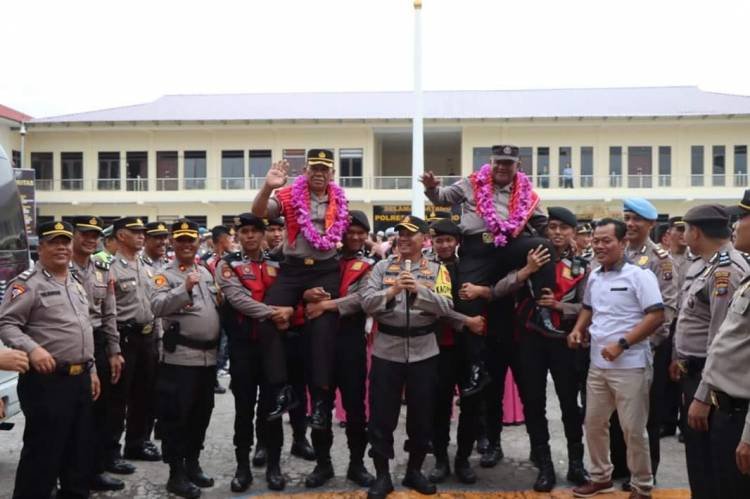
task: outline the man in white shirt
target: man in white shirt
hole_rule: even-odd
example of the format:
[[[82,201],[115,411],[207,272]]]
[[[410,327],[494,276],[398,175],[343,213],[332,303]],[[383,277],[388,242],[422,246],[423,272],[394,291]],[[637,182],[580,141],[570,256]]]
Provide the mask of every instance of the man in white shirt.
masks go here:
[[[573,330],[568,338],[569,347],[577,348],[590,340],[591,363],[587,384],[587,403],[585,427],[591,463],[591,481],[573,490],[575,497],[590,497],[614,490],[611,476],[613,468],[609,455],[609,419],[614,410],[618,411],[627,446],[627,461],[631,476],[631,499],[650,498],[653,480],[646,427],[649,410],[649,391],[652,378],[652,355],[648,337],[664,323],[664,307],[656,275],[625,260],[625,225],[622,221],[606,218],[597,223],[593,239],[594,254],[601,267],[591,273],[584,296],[583,309]]]

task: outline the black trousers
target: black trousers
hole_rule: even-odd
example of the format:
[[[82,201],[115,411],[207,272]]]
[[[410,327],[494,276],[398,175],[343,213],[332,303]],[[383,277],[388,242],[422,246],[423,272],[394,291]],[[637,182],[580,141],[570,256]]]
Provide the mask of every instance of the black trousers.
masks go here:
[[[393,433],[397,428],[401,406],[401,398],[404,386],[407,409],[406,432],[409,440],[407,450],[411,453],[426,453],[432,436],[432,425],[436,388],[438,357],[432,357],[418,362],[408,363],[393,362],[373,356],[371,362],[369,399],[371,415],[368,430],[372,453],[390,459],[394,458]]]
[[[716,497],[723,499],[745,499],[750,497],[750,476],[741,474],[737,468],[735,454],[736,449],[739,444],[744,427],[747,411],[737,411],[730,413],[719,410],[714,410],[711,415],[710,424],[710,433],[711,458],[715,465]]]
[[[210,420],[214,405],[215,366],[184,366],[161,363],[156,388],[158,404],[157,411],[162,439],[162,455],[165,463],[181,463],[184,459],[197,460],[203,447],[205,436]]]
[[[459,289],[464,283],[491,286],[511,271],[525,266],[528,252],[540,245],[547,248],[551,255],[555,253],[549,239],[522,235],[512,240],[504,247],[495,247],[493,242],[484,243],[480,236],[466,236],[459,249],[458,282],[454,286]],[[535,295],[540,297],[542,288],[554,289],[556,280],[555,265],[554,261],[550,261],[530,277],[530,282]],[[465,328],[460,336],[464,355],[471,364],[480,360],[484,342],[482,337],[469,333]],[[466,301],[459,298],[455,302],[456,310],[468,316],[474,316],[486,313],[488,303],[482,299]]]
[[[146,335],[132,333],[126,336],[121,334],[121,349],[125,362],[119,383],[112,386],[110,431],[110,459],[120,457],[120,440],[126,427],[125,448],[138,448],[149,438],[155,407],[154,389],[156,384],[156,375],[158,364],[158,339],[154,333]]]
[[[100,474],[105,471],[105,467],[110,457],[110,448],[109,427],[112,390],[111,375],[106,339],[99,331],[94,331],[96,368],[100,383],[101,389],[99,398],[93,403],[92,416],[92,429],[93,449],[92,464],[93,474]]]
[[[367,442],[365,405],[367,366],[366,351],[366,342],[364,330],[365,317],[362,313],[358,315],[341,319],[335,342],[334,382],[329,393],[332,398],[336,387],[340,391],[343,406],[346,412],[346,433],[351,462],[362,462]],[[324,430],[311,430],[312,441],[318,459],[326,459],[330,457],[330,451],[333,441],[332,428]]]
[[[716,490],[716,476],[714,468],[714,461],[711,455],[711,445],[709,432],[698,432],[685,425],[683,432],[685,440],[685,451],[691,495],[692,499],[710,499],[721,497]],[[694,398],[695,393],[702,377],[700,372],[691,372],[681,377],[680,386],[682,391],[683,413],[687,414],[688,409]]]
[[[234,432],[233,441],[237,458],[247,458],[252,447],[254,430],[253,423],[257,402],[260,419],[264,420],[272,401],[272,391],[266,382],[262,367],[263,355],[259,343],[250,341],[245,338],[235,338],[231,332],[228,334],[229,344],[230,373],[231,377],[230,388],[233,394],[235,407]],[[281,419],[270,422],[264,422],[262,434],[263,444],[267,449],[270,463],[279,462],[283,437],[282,432]]]
[[[316,287],[322,287],[335,299],[338,295],[340,270],[338,261],[332,258],[325,261],[317,262],[313,265],[305,265],[300,261],[282,262],[278,278],[266,293],[265,303],[270,305],[295,307],[301,300],[305,290]],[[334,336],[337,329],[338,314],[328,311],[319,317],[306,323],[304,332],[310,337],[311,385],[317,388],[328,387],[333,379]],[[288,378],[285,352],[283,339],[272,321],[266,320],[259,323],[258,331],[263,352],[263,365],[269,383],[275,386],[285,384]]]
[[[37,499],[50,497],[59,479],[61,492],[56,496],[62,498],[87,498],[89,494],[89,482],[91,474],[92,444],[92,400],[90,376],[86,374],[74,376],[43,375],[32,370],[19,376],[18,387],[19,401],[26,420],[23,438],[23,445],[15,479],[14,499]]]
[[[438,358],[438,371],[436,403],[433,421],[433,434],[432,441],[435,456],[447,457],[447,450],[450,440],[450,423],[454,405],[453,401],[456,394],[456,386],[461,380],[461,375],[464,371],[463,360],[454,346],[441,346]],[[467,459],[470,455],[477,437],[478,414],[480,397],[468,397],[461,400],[457,431],[457,444],[456,459]]]
[[[532,331],[522,331],[519,343],[519,364],[521,375],[520,391],[523,393],[524,415],[526,426],[532,446],[548,445],[550,437],[546,415],[546,397],[547,373],[551,372],[562,414],[563,425],[568,447],[575,444],[582,445],[583,429],[583,420],[577,400],[577,380],[575,374],[575,366],[576,358],[575,351],[568,348],[564,340],[546,338]]]
[[[678,426],[684,433],[683,423],[682,425],[680,416],[682,408],[681,395],[682,392],[681,383],[672,381],[668,375],[665,381],[664,391],[658,402],[660,406],[658,409],[661,417],[660,425],[670,429],[676,429]],[[674,329],[675,320],[673,324],[670,336],[665,342],[666,358],[671,362],[672,356]]]

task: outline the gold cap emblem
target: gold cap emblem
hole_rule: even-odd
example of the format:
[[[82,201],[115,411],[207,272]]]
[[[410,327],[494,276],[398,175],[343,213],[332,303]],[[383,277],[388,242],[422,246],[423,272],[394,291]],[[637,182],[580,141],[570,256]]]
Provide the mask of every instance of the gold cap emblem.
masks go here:
[[[505,146],[503,150],[504,154],[511,154],[512,150],[510,146]]]
[[[319,158],[325,158],[326,156],[326,155],[324,151],[320,151],[318,155]]]
[[[160,223],[158,226],[158,230],[166,230],[166,229],[165,225]]]
[[[89,224],[92,225],[96,226],[98,225],[97,220],[96,218],[92,218],[89,220]]]
[[[136,218],[136,223],[140,225],[144,224],[143,223],[141,219],[139,217],[137,220]]]
[[[402,219],[401,223],[408,223],[410,222],[410,218],[411,217],[407,216],[403,219]]]
[[[189,224],[185,222],[184,221],[181,225],[181,229],[184,230],[190,229],[189,228]]]
[[[62,230],[64,229],[64,225],[61,223],[59,222],[55,224],[54,229],[57,230]]]

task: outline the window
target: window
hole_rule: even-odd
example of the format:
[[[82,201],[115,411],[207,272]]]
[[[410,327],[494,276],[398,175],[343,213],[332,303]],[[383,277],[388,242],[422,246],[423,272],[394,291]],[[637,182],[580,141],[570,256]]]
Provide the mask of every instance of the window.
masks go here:
[[[483,165],[488,163],[491,153],[491,147],[474,147],[473,150],[473,171],[478,171]]]
[[[572,152],[571,147],[559,147],[558,174],[558,187],[573,188]]]
[[[541,188],[550,188],[550,183],[549,177],[550,173],[550,151],[549,147],[537,147],[537,186]]]
[[[140,151],[136,152],[126,152],[126,190],[131,191],[143,191],[148,190],[148,156],[146,151]]]
[[[660,146],[658,150],[659,154],[658,175],[659,175],[658,184],[661,187],[667,187],[671,186],[671,146]]]
[[[270,150],[249,150],[249,165],[251,181],[251,188],[253,189],[261,187],[272,164],[272,156]]]
[[[610,187],[622,187],[622,147],[618,146],[610,146],[609,151],[609,167]]]
[[[633,188],[652,188],[652,148],[649,146],[630,146],[628,149],[628,187]]]
[[[520,163],[519,170],[524,172],[528,176],[533,176],[533,147],[519,147],[519,157]]]
[[[35,187],[39,190],[52,190],[53,186],[53,153],[39,152],[31,152],[31,165],[35,172]]]
[[[98,190],[120,190],[120,152],[99,152],[98,159]]]
[[[206,151],[185,151],[184,156],[184,189],[205,189],[206,185],[207,166],[206,159]]]
[[[703,177],[704,173],[704,146],[691,146],[691,186],[704,186],[704,181]]]
[[[61,187],[64,190],[82,190],[83,186],[83,154],[80,152],[69,152],[67,153],[61,153],[62,180]]]
[[[243,189],[245,176],[244,171],[244,151],[240,150],[226,150],[222,152],[222,189]]]
[[[585,146],[581,148],[580,184],[580,187],[593,187],[593,174],[594,168],[593,147]]]
[[[713,157],[712,166],[712,186],[725,186],[725,162],[726,148],[722,145],[714,145],[712,149],[712,159]]]
[[[178,189],[178,155],[177,151],[157,151],[156,156],[157,178],[157,190],[168,190],[172,191]]]
[[[22,168],[22,161],[20,151],[14,150],[12,150],[12,167],[15,168]]]
[[[747,187],[748,183],[747,172],[747,145],[736,145],[734,148],[734,173],[735,177],[734,184],[737,187]]]
[[[352,187],[361,188],[363,185],[362,173],[363,153],[363,149],[339,149],[339,179],[341,187]]]
[[[305,167],[306,159],[306,153],[305,149],[283,149],[283,157],[289,164],[289,171],[288,173],[289,177],[294,177],[300,174]]]
[[[234,227],[235,225],[234,219],[238,216],[236,215],[222,215],[221,222],[221,224],[227,227]]]

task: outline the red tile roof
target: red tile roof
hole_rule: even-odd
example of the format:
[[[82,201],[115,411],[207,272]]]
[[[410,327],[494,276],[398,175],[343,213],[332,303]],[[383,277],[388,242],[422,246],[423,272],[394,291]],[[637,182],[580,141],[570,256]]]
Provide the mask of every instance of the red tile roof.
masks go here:
[[[19,122],[26,122],[32,119],[32,117],[8,107],[0,104],[0,118],[4,118],[21,123]]]

